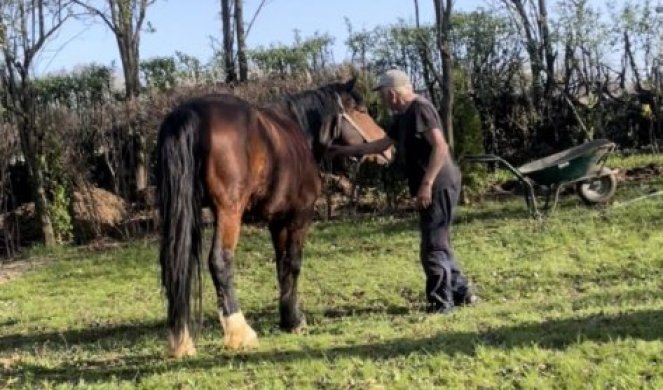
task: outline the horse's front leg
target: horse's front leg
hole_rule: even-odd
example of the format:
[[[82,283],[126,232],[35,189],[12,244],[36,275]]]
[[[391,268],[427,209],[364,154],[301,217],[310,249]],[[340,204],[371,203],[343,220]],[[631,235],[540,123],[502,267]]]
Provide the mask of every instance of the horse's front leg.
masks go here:
[[[209,268],[216,291],[218,306],[219,319],[224,332],[224,345],[228,348],[232,349],[249,348],[257,346],[257,336],[254,330],[248,325],[240,308],[234,287],[234,260],[235,250],[239,237],[241,222],[241,213],[224,210],[218,210],[215,232],[209,258]]]
[[[280,327],[285,330],[296,333],[302,331],[306,325],[305,315],[300,311],[297,293],[298,281],[301,269],[304,242],[311,220],[306,216],[302,216],[291,221],[270,224],[276,255],[276,266],[280,292],[279,299]]]

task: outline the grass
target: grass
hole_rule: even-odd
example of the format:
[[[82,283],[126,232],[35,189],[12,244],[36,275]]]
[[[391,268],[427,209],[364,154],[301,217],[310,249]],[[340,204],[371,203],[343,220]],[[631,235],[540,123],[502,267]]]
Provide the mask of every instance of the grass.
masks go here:
[[[0,387],[23,388],[294,388],[663,388],[663,212],[663,198],[657,197],[623,207],[604,210],[588,209],[567,197],[557,214],[542,223],[528,219],[522,199],[461,209],[453,232],[457,256],[483,301],[446,317],[422,313],[423,276],[418,262],[416,220],[411,216],[346,219],[315,224],[307,244],[299,294],[310,326],[306,335],[286,335],[277,329],[277,287],[270,243],[265,230],[246,226],[238,249],[236,280],[241,306],[261,338],[261,346],[253,352],[234,353],[222,350],[211,283],[205,273],[204,322],[197,344],[198,356],[177,362],[165,358],[164,304],[159,290],[156,243],[147,239],[104,252],[67,248],[50,253],[32,253],[55,258],[46,265],[30,270],[19,278],[0,285]],[[649,183],[620,187],[618,202],[663,186],[661,179]]]
[[[624,155],[615,154],[610,156],[607,162],[607,166],[614,167],[619,167],[625,170],[632,169],[637,167],[641,167],[652,164],[659,166],[663,166],[663,154],[634,154],[626,156]]]

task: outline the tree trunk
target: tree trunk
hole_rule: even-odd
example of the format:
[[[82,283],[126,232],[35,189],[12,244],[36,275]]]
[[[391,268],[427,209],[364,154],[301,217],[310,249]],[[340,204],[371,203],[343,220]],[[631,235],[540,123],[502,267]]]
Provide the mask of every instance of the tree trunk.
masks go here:
[[[541,109],[542,94],[543,87],[541,80],[541,72],[543,69],[543,60],[540,54],[539,45],[534,34],[533,27],[529,19],[522,0],[511,0],[516,9],[516,12],[522,24],[524,30],[526,49],[530,58],[532,78],[532,100],[537,110]]]
[[[235,70],[235,63],[233,53],[233,39],[230,0],[221,0],[222,6],[222,21],[223,37],[224,59],[224,63],[226,75],[226,82],[231,83],[237,81],[237,78]]]
[[[627,57],[633,73],[635,79],[637,91],[640,92],[642,91],[642,87],[641,80],[637,65],[634,58],[631,46],[629,34],[626,30],[624,33],[625,53]]]
[[[139,56],[139,46],[138,35],[132,39],[133,34],[127,32],[116,35],[120,52],[125,80],[125,93],[127,105],[133,105],[132,100],[136,98],[140,93],[139,65],[140,61]],[[130,126],[129,133],[133,135],[132,139],[133,143],[133,160],[135,189],[136,193],[143,190],[148,186],[147,161],[145,138],[137,127],[137,124],[130,120],[129,123]],[[131,114],[127,111],[127,118],[131,119]]]
[[[555,85],[554,69],[555,63],[555,56],[553,52],[551,39],[549,31],[547,8],[545,0],[539,0],[539,11],[540,15],[539,20],[540,28],[543,42],[542,42],[545,54],[546,68],[546,77],[545,94],[547,100],[549,98]]]
[[[31,98],[31,94],[27,92],[26,81],[21,88],[23,92],[20,98],[21,111],[22,115],[18,119],[18,124],[20,131],[22,151],[26,159],[29,175],[29,180],[31,184],[32,195],[34,199],[36,216],[41,227],[43,242],[46,247],[54,246],[56,243],[55,235],[49,211],[42,166],[41,167],[42,154],[36,142],[36,126],[34,122],[35,114],[34,99]]]
[[[144,135],[138,131],[134,138],[135,146],[134,144],[135,152],[135,171],[136,191],[137,193],[148,187],[148,182],[146,144]]]
[[[437,34],[437,43],[440,53],[442,61],[442,101],[440,113],[443,127],[448,145],[453,154],[454,146],[453,121],[452,117],[454,88],[453,81],[453,59],[451,52],[449,35],[451,26],[451,20],[452,0],[434,0],[436,16]]]
[[[131,32],[125,33],[117,33],[116,38],[120,53],[120,57],[122,64],[125,81],[125,95],[128,101],[129,100],[139,95],[140,91],[139,70],[139,42],[131,42],[131,36],[126,35]]]
[[[50,247],[56,245],[56,240],[53,227],[52,222],[48,208],[48,200],[46,196],[45,184],[42,171],[39,165],[39,157],[34,155],[29,159],[29,167],[31,174],[31,178],[35,203],[35,211],[41,227],[45,247]]]
[[[243,10],[243,0],[234,0],[235,4],[235,25],[237,37],[237,54],[239,69],[239,82],[245,82],[248,80],[248,65],[246,53],[245,31],[244,27]]]
[[[417,49],[421,58],[422,70],[422,75],[430,97],[431,103],[437,107],[438,107],[438,95],[436,92],[436,82],[438,82],[435,72],[434,67],[431,63],[427,43],[427,37],[421,28],[420,23],[420,19],[419,4],[418,0],[414,0],[415,14],[415,21],[418,34],[420,39],[417,40]],[[433,77],[431,76],[431,72],[433,72]]]

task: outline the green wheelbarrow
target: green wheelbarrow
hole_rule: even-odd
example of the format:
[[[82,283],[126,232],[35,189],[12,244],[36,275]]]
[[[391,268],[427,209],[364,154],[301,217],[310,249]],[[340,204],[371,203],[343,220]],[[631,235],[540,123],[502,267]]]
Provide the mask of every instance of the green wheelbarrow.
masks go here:
[[[523,186],[526,201],[530,214],[537,217],[541,215],[538,208],[535,193],[535,187],[543,188],[546,197],[544,209],[550,212],[550,200],[553,199],[552,212],[557,207],[561,190],[570,185],[575,185],[577,194],[587,205],[602,204],[606,203],[614,196],[617,185],[617,171],[605,167],[605,163],[609,155],[615,148],[615,144],[609,140],[601,139],[588,142],[552,155],[528,163],[517,168],[499,156],[491,155],[473,155],[465,156],[464,161],[468,162],[499,163],[515,175]]]

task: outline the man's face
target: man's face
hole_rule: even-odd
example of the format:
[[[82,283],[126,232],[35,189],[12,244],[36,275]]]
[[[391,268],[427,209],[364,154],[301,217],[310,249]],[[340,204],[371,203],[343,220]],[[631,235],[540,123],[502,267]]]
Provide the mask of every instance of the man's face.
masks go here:
[[[392,111],[397,109],[397,95],[393,89],[384,87],[379,89],[380,98],[384,105]]]

